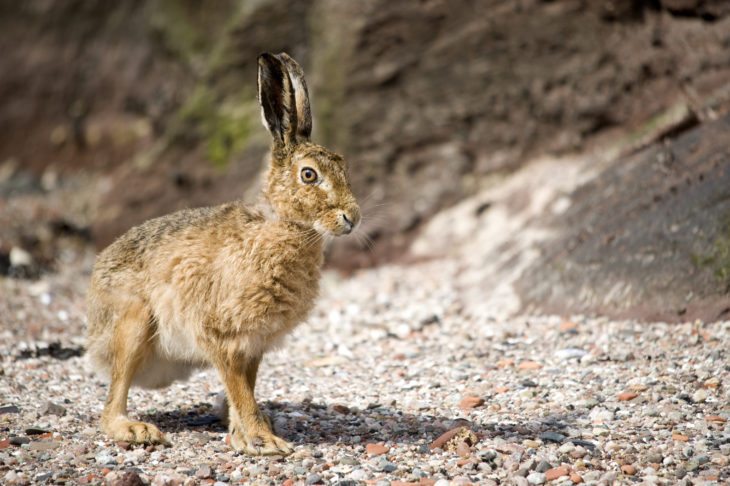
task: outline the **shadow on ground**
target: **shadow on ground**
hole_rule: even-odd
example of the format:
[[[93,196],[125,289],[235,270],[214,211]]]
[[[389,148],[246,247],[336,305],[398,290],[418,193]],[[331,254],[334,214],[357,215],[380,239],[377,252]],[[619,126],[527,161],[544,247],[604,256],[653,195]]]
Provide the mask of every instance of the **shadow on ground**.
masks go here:
[[[594,443],[569,436],[570,424],[585,412],[577,411],[567,414],[550,416],[537,420],[527,417],[522,422],[472,421],[461,418],[451,418],[429,414],[411,414],[385,406],[375,406],[365,409],[348,409],[342,406],[330,406],[315,402],[264,402],[261,409],[271,418],[279,435],[298,445],[370,443],[378,442],[421,445],[427,453],[429,445],[446,431],[463,426],[469,428],[481,438],[501,438],[507,441],[520,443],[527,439],[558,443],[570,442],[591,449],[596,448]],[[157,424],[164,432],[178,432],[186,430],[217,433],[223,433],[228,429],[219,418],[213,414],[211,404],[201,404],[194,407],[141,415],[139,419]]]

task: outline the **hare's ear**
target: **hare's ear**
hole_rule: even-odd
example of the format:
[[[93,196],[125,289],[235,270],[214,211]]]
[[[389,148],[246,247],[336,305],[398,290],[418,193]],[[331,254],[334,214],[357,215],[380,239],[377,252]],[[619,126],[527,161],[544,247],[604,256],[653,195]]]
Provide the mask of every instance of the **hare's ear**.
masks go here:
[[[296,137],[300,140],[309,140],[311,135],[312,127],[312,118],[308,90],[303,71],[299,64],[286,53],[280,53],[277,57],[283,62],[287,69],[294,93],[296,112]]]
[[[295,141],[294,134],[296,127],[296,121],[294,91],[285,65],[278,57],[265,52],[258,57],[258,97],[262,112],[262,120],[264,125],[278,144],[289,145]]]

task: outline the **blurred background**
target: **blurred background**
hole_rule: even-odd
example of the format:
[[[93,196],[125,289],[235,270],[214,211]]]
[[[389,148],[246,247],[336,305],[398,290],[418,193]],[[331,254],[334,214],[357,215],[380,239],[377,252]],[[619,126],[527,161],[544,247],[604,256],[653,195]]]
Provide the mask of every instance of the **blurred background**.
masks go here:
[[[106,1],[1,0],[0,5],[0,261],[0,273],[11,279],[39,279],[73,267],[80,282],[87,278],[93,254],[136,223],[182,208],[215,204],[241,197],[254,202],[270,138],[261,125],[255,94],[257,54],[286,51],[302,64],[308,79],[315,120],[313,139],[343,154],[349,160],[352,182],[365,212],[363,230],[370,239],[342,239],[328,249],[328,266],[345,272],[385,264],[411,264],[435,258],[454,259],[463,298],[478,306],[517,311],[585,312],[668,320],[719,319],[730,316],[730,115],[730,3],[722,0],[614,0],[404,1],[272,0],[203,2],[190,0]]]

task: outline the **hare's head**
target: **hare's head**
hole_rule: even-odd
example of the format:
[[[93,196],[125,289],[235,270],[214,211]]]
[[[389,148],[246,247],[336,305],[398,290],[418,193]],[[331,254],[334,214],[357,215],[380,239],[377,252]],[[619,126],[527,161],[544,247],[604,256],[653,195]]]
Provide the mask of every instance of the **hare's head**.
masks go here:
[[[264,193],[279,218],[312,227],[322,234],[341,235],[350,233],[360,220],[360,210],[350,188],[345,161],[342,157],[310,141],[312,122],[308,92],[302,69],[291,57],[284,53],[276,55],[265,53],[258,58],[258,96],[262,111],[263,123],[273,138],[272,157]]]

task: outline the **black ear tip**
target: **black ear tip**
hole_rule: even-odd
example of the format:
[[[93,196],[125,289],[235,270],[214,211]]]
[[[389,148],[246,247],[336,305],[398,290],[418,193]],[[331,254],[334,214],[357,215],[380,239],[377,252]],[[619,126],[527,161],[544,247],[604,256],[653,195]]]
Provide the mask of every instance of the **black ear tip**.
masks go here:
[[[257,60],[259,64],[271,63],[272,61],[277,59],[276,55],[272,54],[268,52],[264,52],[260,54],[259,53]]]

